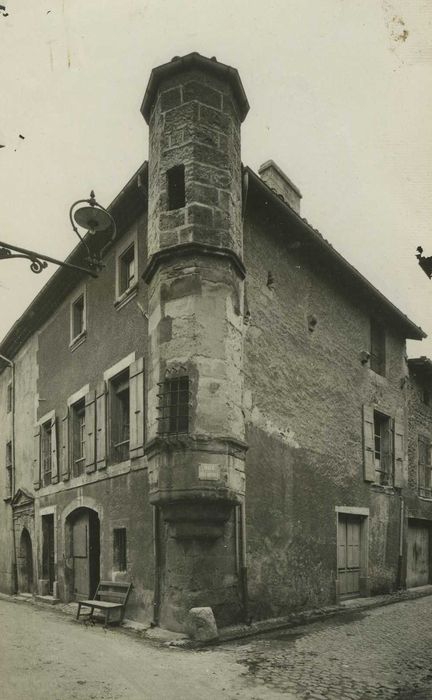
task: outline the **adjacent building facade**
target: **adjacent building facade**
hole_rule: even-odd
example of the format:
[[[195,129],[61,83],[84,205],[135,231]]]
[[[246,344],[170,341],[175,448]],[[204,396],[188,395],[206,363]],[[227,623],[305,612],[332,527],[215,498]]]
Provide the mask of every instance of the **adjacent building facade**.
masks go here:
[[[92,595],[100,579],[133,581],[127,617],[184,630],[189,608],[210,605],[220,626],[243,619],[269,617],[358,595],[372,595],[429,582],[431,574],[429,544],[432,510],[430,451],[432,409],[427,401],[432,366],[426,358],[406,361],[406,338],[421,340],[425,334],[350,266],[300,214],[301,193],[272,160],[255,173],[241,162],[240,129],[249,107],[237,70],[194,53],[153,69],[141,109],[149,127],[149,157],[109,207],[119,233],[104,258],[105,267],[96,280],[67,269],[59,269],[1,343],[0,406],[0,589],[5,592],[19,591],[70,601]],[[80,264],[84,254],[78,246],[67,260]]]

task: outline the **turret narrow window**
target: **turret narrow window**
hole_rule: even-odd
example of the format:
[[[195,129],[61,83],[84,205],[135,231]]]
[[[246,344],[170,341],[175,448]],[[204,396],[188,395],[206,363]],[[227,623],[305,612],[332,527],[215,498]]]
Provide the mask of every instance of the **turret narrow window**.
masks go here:
[[[170,168],[167,172],[168,210],[174,210],[185,206],[185,169],[183,164]]]

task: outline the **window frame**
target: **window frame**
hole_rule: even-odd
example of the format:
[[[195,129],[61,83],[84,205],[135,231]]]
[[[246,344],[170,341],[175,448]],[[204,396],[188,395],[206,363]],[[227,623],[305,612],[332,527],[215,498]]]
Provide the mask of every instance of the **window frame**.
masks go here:
[[[374,409],[374,452],[376,479],[374,482],[382,486],[393,486],[394,482],[394,462],[393,435],[393,422],[391,417],[381,411]],[[386,462],[383,468],[377,468],[377,439],[381,440],[380,441],[379,457],[380,467],[382,467],[382,462]],[[387,444],[383,450],[380,443],[387,439]],[[378,436],[376,429],[378,423],[380,428]]]
[[[85,397],[82,397],[70,406],[70,448],[72,473],[72,477],[78,477],[85,473],[86,457],[86,435],[85,431],[86,425],[86,414]],[[79,444],[79,456],[77,456],[77,447]],[[82,423],[77,422],[82,418]]]
[[[158,427],[157,431],[159,435],[185,435],[189,433],[190,427],[190,401],[191,393],[190,388],[191,384],[189,375],[183,373],[172,376],[167,376],[163,381],[158,383],[160,390],[157,396],[159,400],[157,408],[159,415],[157,418],[158,423]],[[187,400],[182,400],[181,395],[187,394]],[[173,402],[174,396],[179,400]],[[174,413],[171,409],[176,409]]]
[[[70,304],[70,347],[72,348],[76,347],[76,345],[84,340],[87,334],[87,293],[85,285],[74,296]],[[83,299],[82,320],[82,325],[81,330],[77,333],[75,333],[75,320],[74,313],[77,303],[81,298]]]
[[[52,423],[51,419],[49,419],[40,423],[41,434],[40,435],[40,470],[42,486],[45,487],[51,485],[52,481],[52,441],[53,437],[52,432]],[[48,464],[49,469],[45,468]]]
[[[186,205],[186,186],[185,165],[181,163],[170,167],[166,172],[167,209],[167,211],[176,211],[185,207]]]
[[[417,438],[417,491],[419,496],[432,501],[432,443],[429,437],[418,433]],[[421,459],[421,454],[420,445],[421,443],[426,446],[426,452],[427,456],[424,462]],[[426,485],[427,481],[426,476],[428,470],[429,484],[428,488]],[[421,473],[423,470],[423,480],[421,477]]]
[[[137,231],[135,231],[124,240],[118,250],[116,257],[115,301],[114,305],[118,308],[122,307],[137,291],[139,282],[138,247],[138,240]],[[129,283],[127,287],[123,288],[122,283],[122,270],[123,260],[126,255],[133,248],[134,270],[133,280]]]
[[[109,427],[108,435],[109,441],[109,462],[114,465],[129,460],[130,444],[130,387],[129,366],[109,379],[108,386],[108,405]],[[127,391],[127,401],[124,400],[124,395]]]
[[[113,571],[119,572],[119,573],[127,571],[127,565],[128,561],[127,552],[127,528],[124,526],[113,528],[112,532],[113,552]]]

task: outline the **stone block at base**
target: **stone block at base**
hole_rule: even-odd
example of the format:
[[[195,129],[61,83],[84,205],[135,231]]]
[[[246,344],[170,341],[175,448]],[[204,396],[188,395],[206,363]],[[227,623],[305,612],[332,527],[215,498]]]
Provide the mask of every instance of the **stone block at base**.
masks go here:
[[[190,609],[187,620],[187,629],[188,633],[193,640],[200,641],[210,641],[218,638],[218,631],[212,608],[208,607],[198,607]]]

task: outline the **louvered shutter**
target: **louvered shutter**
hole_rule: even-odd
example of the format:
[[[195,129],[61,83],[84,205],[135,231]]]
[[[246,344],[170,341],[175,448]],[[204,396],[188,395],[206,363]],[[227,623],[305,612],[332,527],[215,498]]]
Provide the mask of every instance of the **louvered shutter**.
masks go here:
[[[105,468],[107,460],[106,457],[106,386],[104,380],[98,383],[96,391],[96,462],[98,470]]]
[[[86,472],[90,473],[96,470],[95,456],[96,441],[95,430],[95,392],[94,390],[87,393],[85,399],[85,464]]]
[[[58,449],[57,446],[58,445],[57,438],[57,424],[56,417],[53,417],[50,424],[51,428],[51,483],[58,483],[59,479]]]
[[[130,385],[130,440],[129,447],[131,459],[142,457],[144,453],[144,360],[141,358],[130,365],[129,375]]]
[[[61,467],[61,477],[63,481],[67,481],[70,477],[69,456],[69,412],[68,410],[62,420],[61,429],[61,453],[60,457]]]
[[[364,475],[364,480],[372,482],[376,481],[375,460],[374,427],[374,410],[372,406],[364,405],[363,408],[363,447]]]
[[[34,432],[34,444],[33,467],[33,473],[34,475],[33,480],[33,484],[36,491],[41,487],[41,480],[40,467],[41,469],[40,460],[40,435],[41,429],[39,425],[36,425]]]
[[[400,488],[404,487],[405,481],[405,452],[404,425],[402,421],[395,420],[394,425],[394,486]]]

